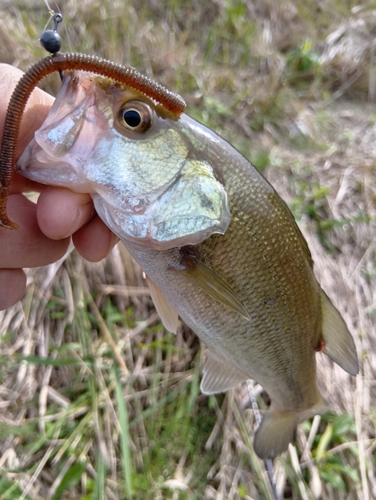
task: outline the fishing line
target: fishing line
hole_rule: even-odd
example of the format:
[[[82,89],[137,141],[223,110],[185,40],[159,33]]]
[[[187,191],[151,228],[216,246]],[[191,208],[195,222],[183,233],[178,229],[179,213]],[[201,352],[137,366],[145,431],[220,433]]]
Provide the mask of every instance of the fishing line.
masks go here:
[[[254,412],[254,416],[257,424],[256,429],[261,425],[262,418],[257,401],[252,381],[249,379],[246,381],[251,404],[251,405]],[[276,480],[275,479],[273,463],[271,459],[268,459],[264,461],[268,473],[269,479],[271,483],[274,500],[281,500],[277,490]]]
[[[50,15],[51,15],[52,18],[55,13],[55,12],[51,7],[48,2],[48,0],[44,0],[44,2],[48,10]],[[56,0],[54,3],[57,9],[60,10],[58,6]]]

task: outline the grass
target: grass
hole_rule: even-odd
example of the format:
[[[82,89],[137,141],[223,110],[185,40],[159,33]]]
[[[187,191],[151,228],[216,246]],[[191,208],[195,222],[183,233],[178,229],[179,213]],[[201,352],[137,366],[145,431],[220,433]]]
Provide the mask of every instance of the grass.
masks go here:
[[[311,247],[318,279],[343,314],[355,338],[361,364],[361,373],[355,380],[318,355],[319,387],[332,412],[300,425],[297,446],[275,461],[277,488],[283,499],[367,499],[376,498],[375,455],[376,403],[375,383],[376,299],[376,195],[374,85],[373,70],[372,2],[355,3],[336,0],[274,2],[270,0],[213,2],[70,0],[60,5],[64,18],[61,32],[65,49],[93,53],[132,66],[185,96],[189,113],[227,138],[267,176],[290,205]],[[156,315],[142,275],[123,247],[118,246],[104,262],[89,265],[73,252],[49,268],[28,271],[30,283],[24,301],[0,314],[0,499],[173,499],[269,499],[273,497],[264,464],[256,457],[251,444],[255,423],[247,388],[241,386],[224,395],[209,398],[199,393],[201,349],[196,336],[182,324],[176,337],[165,332]],[[48,18],[44,1],[13,0],[0,5],[0,59],[23,68],[45,55],[37,40]],[[269,401],[257,383],[255,389],[261,409],[265,409]],[[49,78],[42,84],[47,91],[56,92],[59,79]]]

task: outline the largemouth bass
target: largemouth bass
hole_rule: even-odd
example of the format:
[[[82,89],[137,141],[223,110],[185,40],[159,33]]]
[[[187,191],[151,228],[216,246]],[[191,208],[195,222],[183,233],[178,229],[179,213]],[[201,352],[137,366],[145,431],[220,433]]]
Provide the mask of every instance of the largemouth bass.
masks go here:
[[[78,71],[65,73],[62,87],[46,121],[17,163],[19,171],[32,180],[91,194],[98,214],[120,238],[146,274],[155,305],[167,329],[176,332],[179,315],[208,347],[200,390],[207,394],[222,392],[250,378],[257,380],[271,397],[271,405],[254,437],[255,452],[262,458],[272,458],[284,451],[293,440],[298,422],[326,410],[317,388],[315,352],[321,350],[353,376],[359,371],[354,342],[342,318],[321,289],[314,276],[312,259],[307,245],[287,206],[272,187],[250,162],[219,136],[187,115],[174,116],[145,95],[105,78]]]

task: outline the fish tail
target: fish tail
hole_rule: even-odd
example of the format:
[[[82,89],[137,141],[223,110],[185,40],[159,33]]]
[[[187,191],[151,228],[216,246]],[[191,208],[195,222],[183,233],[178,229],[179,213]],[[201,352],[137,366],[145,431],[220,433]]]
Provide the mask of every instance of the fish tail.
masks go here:
[[[253,445],[256,453],[261,459],[269,459],[274,458],[286,450],[290,442],[294,442],[296,434],[297,426],[299,422],[299,418],[297,412],[276,412],[270,409],[264,416],[260,426],[255,433]]]
[[[274,458],[287,450],[289,443],[294,443],[296,438],[297,425],[301,421],[311,417],[316,414],[324,413],[327,409],[324,404],[321,402],[312,408],[299,412],[288,411],[284,412],[269,409],[264,416],[260,426],[255,433],[253,445],[256,453],[261,459],[270,459]]]

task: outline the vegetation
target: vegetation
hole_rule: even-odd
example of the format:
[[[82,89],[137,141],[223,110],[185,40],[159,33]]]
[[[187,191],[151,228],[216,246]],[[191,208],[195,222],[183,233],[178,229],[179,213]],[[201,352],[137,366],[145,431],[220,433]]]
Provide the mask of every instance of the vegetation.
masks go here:
[[[376,225],[375,100],[374,3],[337,0],[249,0],[190,0],[68,0],[61,3],[63,49],[96,54],[134,67],[183,95],[189,105],[187,112],[221,134],[262,170],[291,207],[309,243],[314,259],[317,278],[343,314],[354,336],[361,363],[361,373],[355,380],[318,354],[319,386],[332,412],[300,425],[297,444],[274,463],[279,496],[286,499],[376,499],[375,451],[376,445]],[[156,314],[141,272],[120,244],[104,262],[87,264],[73,251],[62,260],[46,268],[28,271],[30,282],[24,301],[0,314],[0,498],[6,500],[112,499],[241,500],[273,498],[264,463],[257,458],[251,445],[255,422],[247,387],[240,386],[225,395],[209,398],[200,394],[200,346],[195,335],[182,324],[176,337],[165,332]],[[24,69],[45,54],[37,42],[49,16],[43,0],[8,0],[0,3],[0,60]],[[47,78],[42,87],[54,94],[59,86],[58,78]],[[269,403],[261,387],[255,384],[255,391],[261,410]]]

